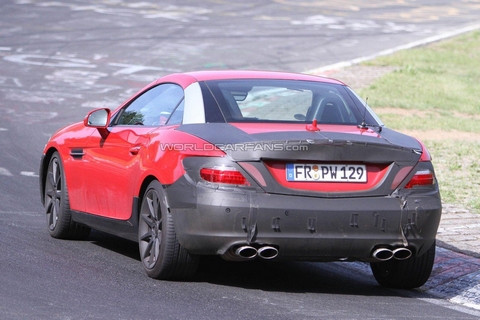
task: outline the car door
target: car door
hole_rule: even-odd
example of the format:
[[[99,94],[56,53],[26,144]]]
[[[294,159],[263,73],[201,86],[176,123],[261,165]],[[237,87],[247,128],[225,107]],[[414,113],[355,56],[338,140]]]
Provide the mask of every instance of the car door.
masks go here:
[[[84,195],[86,212],[115,219],[126,220],[131,216],[133,199],[142,171],[142,156],[148,153],[141,149],[149,147],[150,135],[156,128],[178,121],[175,111],[183,106],[184,93],[182,88],[175,84],[166,83],[158,85],[142,93],[129,104],[116,113],[111,123],[108,136],[104,139],[97,132],[92,135],[89,142],[89,147],[84,157],[86,168],[84,176],[85,184]]]

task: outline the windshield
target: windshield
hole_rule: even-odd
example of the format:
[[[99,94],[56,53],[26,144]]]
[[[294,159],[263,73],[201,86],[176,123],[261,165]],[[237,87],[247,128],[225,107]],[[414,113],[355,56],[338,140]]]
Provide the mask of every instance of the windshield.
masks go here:
[[[206,118],[218,119],[222,118],[227,122],[280,122],[309,123],[316,119],[319,124],[360,125],[364,119],[368,124],[378,124],[376,116],[372,116],[371,111],[353,94],[345,86],[336,84],[304,81],[282,80],[218,80],[205,82],[209,90],[204,93],[212,94],[214,99],[206,99]],[[221,116],[210,114],[217,112],[217,108],[207,107],[208,103],[212,103],[214,100],[218,105]]]

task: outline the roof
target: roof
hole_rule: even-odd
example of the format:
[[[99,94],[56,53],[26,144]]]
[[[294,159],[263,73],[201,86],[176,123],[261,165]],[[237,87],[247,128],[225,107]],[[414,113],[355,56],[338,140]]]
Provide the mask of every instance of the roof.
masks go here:
[[[180,83],[184,88],[194,82],[213,80],[242,79],[271,79],[290,80],[309,81],[338,84],[345,84],[342,82],[334,79],[318,76],[306,74],[285,72],[269,71],[239,70],[211,70],[207,71],[199,71],[171,74],[157,80],[156,83],[166,82],[170,81]]]

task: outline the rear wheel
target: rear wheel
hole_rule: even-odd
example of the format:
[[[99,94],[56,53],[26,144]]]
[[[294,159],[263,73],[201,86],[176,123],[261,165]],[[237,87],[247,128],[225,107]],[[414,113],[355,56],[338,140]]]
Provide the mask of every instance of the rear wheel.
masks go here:
[[[51,157],[47,171],[45,181],[45,189],[44,193],[46,216],[48,230],[51,236],[55,238],[66,239],[84,239],[90,234],[90,228],[72,221],[71,216],[68,193],[63,166],[59,153],[55,152]]]
[[[143,197],[140,211],[138,237],[139,235],[139,248],[141,260],[146,273],[153,278],[165,280],[181,280],[193,276],[197,269],[199,262],[199,257],[189,254],[179,243],[175,232],[172,215],[170,214],[164,191],[161,185],[158,181],[153,181],[149,185]]]
[[[407,289],[417,288],[425,284],[429,277],[433,268],[435,255],[435,241],[426,253],[420,256],[414,257],[413,256],[405,260],[399,260],[391,259],[387,261],[371,263],[371,268],[375,278],[379,284],[385,287]]]

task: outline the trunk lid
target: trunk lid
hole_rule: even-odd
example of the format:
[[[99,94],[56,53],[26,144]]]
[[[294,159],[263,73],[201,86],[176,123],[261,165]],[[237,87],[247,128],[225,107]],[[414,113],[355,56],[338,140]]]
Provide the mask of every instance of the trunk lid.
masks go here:
[[[384,128],[379,132],[369,129],[362,129],[355,126],[335,125],[321,125],[319,131],[308,131],[304,124],[255,123],[212,123],[183,125],[177,129],[189,133],[208,141],[223,150],[231,160],[239,164],[261,187],[266,193],[289,194],[326,197],[341,197],[390,195],[407,176],[420,159],[422,147],[417,140],[389,129]]]

